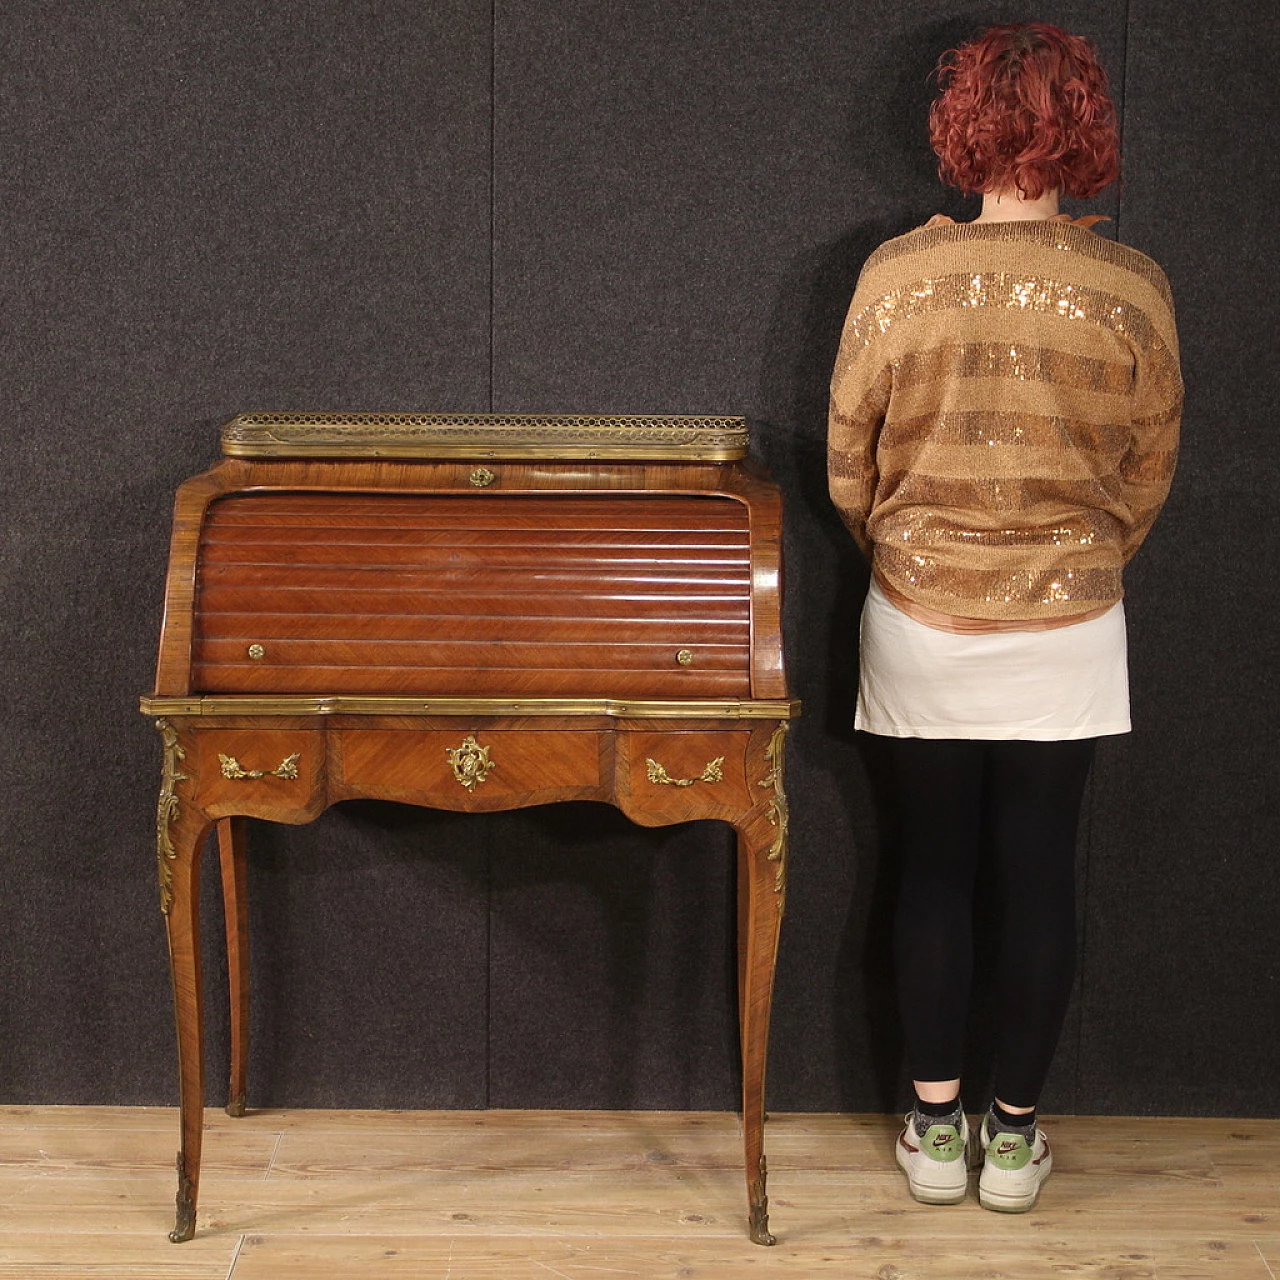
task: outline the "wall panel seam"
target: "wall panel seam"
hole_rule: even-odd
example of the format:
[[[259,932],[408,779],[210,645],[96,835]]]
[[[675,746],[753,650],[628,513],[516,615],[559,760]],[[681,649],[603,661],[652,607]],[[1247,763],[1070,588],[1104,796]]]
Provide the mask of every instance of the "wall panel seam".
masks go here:
[[[488,257],[489,279],[488,349],[488,412],[494,412],[496,285],[496,160],[497,0],[490,0],[489,169],[489,234]],[[485,1109],[492,1108],[492,1037],[493,963],[492,940],[494,861],[494,814],[484,818],[485,916],[484,1065],[483,1096]]]
[[[1119,139],[1122,168],[1122,179],[1120,183],[1116,204],[1115,234],[1118,241],[1122,239],[1121,231],[1125,200],[1125,183],[1123,179],[1123,170],[1127,165],[1124,149],[1128,103],[1130,33],[1132,0],[1126,0],[1123,29],[1123,42],[1121,58],[1121,68],[1120,99],[1118,117]]]
[[[489,281],[488,348],[488,412],[494,412],[495,346],[496,247],[496,88],[497,0],[490,0],[490,80],[489,89],[490,103],[489,126],[489,232],[488,261]]]

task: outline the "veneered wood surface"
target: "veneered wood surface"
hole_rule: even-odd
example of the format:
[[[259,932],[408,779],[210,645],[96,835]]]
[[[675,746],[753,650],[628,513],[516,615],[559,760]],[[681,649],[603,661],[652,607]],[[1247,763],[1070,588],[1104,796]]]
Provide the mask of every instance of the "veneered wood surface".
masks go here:
[[[271,724],[190,735],[187,772],[199,782],[199,806],[213,820],[235,815],[296,823],[310,821],[326,807],[325,732],[313,726],[305,730],[283,728]],[[268,775],[258,778],[230,778],[224,774],[221,757],[231,758],[244,770],[263,770]],[[296,754],[296,777],[280,778],[270,773]]]
[[[425,730],[420,733],[354,730],[341,733],[335,750],[334,783],[338,794],[394,800],[433,807],[488,806],[497,801],[504,807],[512,802],[533,803],[592,796],[608,785],[612,751],[606,734],[549,729],[543,732],[469,731],[462,723],[448,730]],[[466,738],[473,738],[479,747],[489,752],[490,764],[484,780],[469,789],[457,781],[448,752],[462,748]]]
[[[264,461],[227,460],[183,485],[177,496],[155,693],[185,696],[194,692],[351,693],[444,692],[476,696],[786,697],[780,633],[781,517],[778,489],[749,463],[492,463],[497,479],[480,494],[469,484],[470,466],[451,463]],[[432,526],[427,510],[510,514],[493,528],[470,531],[454,518]],[[241,514],[269,510],[270,544],[260,544]],[[693,650],[692,664],[676,663],[679,649]],[[337,522],[334,531],[316,521],[318,511]],[[366,511],[375,500],[380,514],[370,527]],[[247,657],[254,642],[266,651],[259,661]],[[371,663],[368,652],[395,645]]]
[[[243,1107],[248,1064],[249,938],[245,825],[227,814],[246,814],[282,823],[309,823],[330,803],[368,796],[446,809],[484,811],[573,799],[611,800],[638,823],[653,826],[700,818],[720,818],[739,826],[739,985],[749,1170],[759,1160],[769,1008],[783,899],[774,847],[778,836],[769,750],[776,722],[730,725],[708,721],[604,721],[573,717],[487,718],[475,724],[448,717],[315,717],[178,719],[182,757],[174,889],[175,938],[197,937],[196,899],[190,894],[202,840],[183,841],[184,832],[205,830],[201,818],[218,818],[232,1017],[230,1109]],[[493,769],[470,789],[455,776],[448,754],[471,738],[491,753]],[[239,765],[265,769],[296,753],[298,777],[227,778],[222,757],[234,755]],[[182,1003],[185,1047],[200,1016]],[[670,781],[650,777],[649,760],[662,765]],[[196,991],[199,985],[183,974],[177,978],[183,990]],[[183,966],[196,957],[184,941]],[[715,761],[714,779],[701,777]],[[198,1150],[198,1135],[187,1148]]]
[[[156,691],[160,695],[376,695],[498,699],[785,700],[780,637],[780,505],[776,488],[748,465],[600,463],[496,465],[483,494],[467,490],[471,472],[454,464],[230,462],[183,485],[177,499]],[[706,719],[620,721],[592,714],[433,717],[425,700],[420,715],[379,716],[170,714],[172,789],[160,802],[162,866],[173,895],[167,919],[178,1017],[182,1140],[177,1241],[191,1237],[203,1139],[203,1030],[198,899],[199,866],[209,826],[219,823],[233,1030],[229,1109],[242,1110],[248,1058],[248,912],[244,816],[303,824],[339,800],[368,796],[468,812],[586,798],[609,801],[646,826],[718,817],[738,830],[738,976],[743,1084],[743,1141],[751,1239],[770,1245],[763,1148],[765,1059],[785,880],[785,803],[780,778],[782,721],[709,712]],[[487,754],[488,770],[475,768],[474,752]]]
[[[616,720],[568,715],[529,717],[334,717],[318,714],[307,717],[199,717],[174,717],[185,752],[182,791],[187,804],[213,820],[239,814],[293,824],[310,822],[332,803],[357,797],[387,799],[436,808],[480,811],[587,798],[611,801],[642,825],[662,825],[707,818],[743,823],[754,813],[767,813],[773,792],[763,784],[772,768],[764,754],[778,721]],[[484,780],[468,788],[456,777],[448,753],[461,749],[468,738],[489,751],[492,766]],[[245,769],[266,770],[264,777],[227,778],[221,763],[225,755]],[[269,772],[295,754],[297,776],[281,778]],[[650,778],[649,760],[662,767],[671,782]],[[718,760],[717,779],[703,781],[702,774]]]
[[[200,539],[192,686],[197,693],[342,693],[567,696],[742,697],[750,694],[750,550],[747,506],[735,500],[697,495],[319,494],[230,495],[210,505]]]
[[[734,820],[765,799],[764,793],[753,785],[746,759],[750,737],[749,732],[639,731],[618,735],[617,802],[633,820],[645,825],[684,820],[690,814]],[[675,781],[668,783],[650,781],[648,763],[651,759]],[[703,772],[718,759],[721,781],[703,782]],[[768,771],[759,765],[757,778]]]
[[[239,1111],[247,1075],[249,978],[244,830],[226,820],[246,814],[278,822],[307,823],[336,801],[365,795],[460,810],[504,809],[576,797],[612,801],[637,822],[656,826],[705,817],[730,821],[738,831],[738,975],[743,1096],[743,1143],[752,1237],[769,1244],[763,1153],[764,1087],[771,1000],[785,890],[784,802],[778,773],[783,722],[636,720],[597,725],[593,716],[491,717],[470,726],[462,717],[329,717],[320,713],[301,717],[172,717],[177,763],[166,869],[171,879],[172,904],[167,917],[179,1032],[182,1132],[181,1171],[190,1184],[192,1213],[201,1163],[204,1059],[198,894],[200,860],[211,823],[219,822],[233,1031],[229,1108]],[[455,771],[451,755],[472,744],[489,752],[492,768],[485,776]],[[187,1239],[191,1216],[179,1212],[178,1237]]]
[[[247,821],[242,817],[221,819],[217,825],[218,848],[223,894],[224,911],[227,917],[228,986],[232,994],[230,1012],[230,1072],[227,1103],[228,1114],[238,1116],[244,1114],[247,1092],[248,1034],[250,1010]]]

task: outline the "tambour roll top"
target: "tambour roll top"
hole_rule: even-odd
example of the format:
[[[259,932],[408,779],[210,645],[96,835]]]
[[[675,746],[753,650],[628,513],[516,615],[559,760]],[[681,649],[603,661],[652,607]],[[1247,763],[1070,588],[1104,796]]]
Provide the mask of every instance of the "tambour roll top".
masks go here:
[[[195,698],[269,695],[700,700],[786,698],[779,637],[779,515],[777,490],[744,459],[746,426],[738,419],[266,414],[237,417],[222,433],[228,459],[179,491],[157,693]]]
[[[726,497],[628,494],[348,494],[290,492],[228,496],[211,504],[200,538],[192,692],[251,692],[696,697],[750,697],[750,530],[746,505]]]

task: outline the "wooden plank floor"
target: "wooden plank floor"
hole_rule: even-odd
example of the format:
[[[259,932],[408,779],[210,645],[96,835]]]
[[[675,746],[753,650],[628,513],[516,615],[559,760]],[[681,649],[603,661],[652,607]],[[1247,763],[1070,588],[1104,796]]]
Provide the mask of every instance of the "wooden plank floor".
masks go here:
[[[738,1121],[725,1114],[562,1112],[257,1112],[237,1121],[210,1110],[197,1237],[180,1247],[166,1241],[173,1214],[176,1113],[169,1109],[0,1107],[0,1277],[118,1280],[547,1280],[741,1280],[752,1277],[866,1277],[870,1280],[1028,1280],[1103,1277],[1113,1280],[1280,1280],[1280,1121],[1128,1120],[1076,1117],[1048,1121],[1056,1168],[1036,1211],[1019,1217],[987,1213],[975,1202],[933,1209],[912,1202],[891,1155],[899,1123],[880,1116],[774,1115],[767,1128],[774,1249],[748,1243]]]

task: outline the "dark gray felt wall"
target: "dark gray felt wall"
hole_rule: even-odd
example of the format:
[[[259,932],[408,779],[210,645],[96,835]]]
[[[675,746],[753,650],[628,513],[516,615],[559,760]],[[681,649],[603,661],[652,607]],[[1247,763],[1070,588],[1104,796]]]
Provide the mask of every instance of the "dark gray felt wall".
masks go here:
[[[882,238],[967,204],[937,186],[922,124],[936,55],[990,21],[1032,18],[1027,4],[963,8],[928,2],[608,0],[114,1],[107,5],[8,0],[0,9],[0,265],[3,660],[0,713],[0,1101],[163,1103],[175,1100],[170,1001],[151,846],[159,746],[135,699],[151,686],[172,489],[216,457],[216,426],[240,410],[281,409],[742,413],[787,497],[788,657],[806,713],[791,738],[792,872],[770,1068],[773,1109],[889,1109],[900,1101],[900,1061],[886,950],[893,850],[881,841],[877,753],[852,735],[856,621],[867,574],[824,496],[824,399],[840,325],[861,261]],[[1278,958],[1271,499],[1276,415],[1274,177],[1257,158],[1255,123],[1272,120],[1276,20],[1131,1],[1061,0],[1036,11],[1100,43],[1123,111],[1127,183],[1096,203],[1118,234],[1167,266],[1179,307],[1188,388],[1185,457],[1169,509],[1129,575],[1135,734],[1102,745],[1081,838],[1081,983],[1045,1103],[1059,1110],[1260,1114],[1275,1104],[1255,1087],[1277,1060]],[[309,828],[253,828],[255,1010],[251,1105],[732,1107],[735,1099],[731,839],[716,823],[647,831],[594,804],[471,817],[370,803],[341,805]],[[223,965],[208,947],[214,1101],[223,1089]],[[985,1006],[973,1014],[975,1096],[988,1064]],[[206,927],[212,943],[221,922],[208,861]]]

